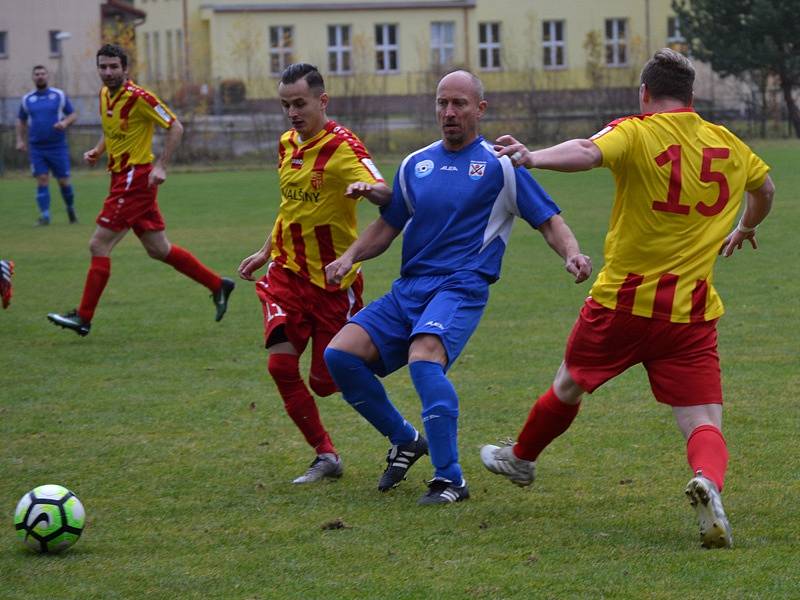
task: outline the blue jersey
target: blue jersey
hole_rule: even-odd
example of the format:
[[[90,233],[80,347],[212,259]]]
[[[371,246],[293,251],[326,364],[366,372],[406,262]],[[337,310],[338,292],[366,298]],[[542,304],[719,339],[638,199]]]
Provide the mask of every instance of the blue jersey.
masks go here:
[[[472,143],[458,152],[447,151],[441,140],[407,156],[396,173],[391,203],[381,209],[382,219],[397,229],[405,228],[403,240],[401,276],[446,275],[461,271],[474,271],[494,283],[499,277],[501,262],[511,231],[514,217],[519,216],[535,228],[561,211],[525,168],[514,168],[508,157],[498,158],[493,149],[481,136]]]
[[[36,89],[23,96],[18,115],[19,120],[27,122],[29,135],[29,145],[43,147],[57,147],[66,145],[66,137],[65,132],[54,128],[54,124],[75,111],[65,93],[57,88],[49,87],[43,90]]]

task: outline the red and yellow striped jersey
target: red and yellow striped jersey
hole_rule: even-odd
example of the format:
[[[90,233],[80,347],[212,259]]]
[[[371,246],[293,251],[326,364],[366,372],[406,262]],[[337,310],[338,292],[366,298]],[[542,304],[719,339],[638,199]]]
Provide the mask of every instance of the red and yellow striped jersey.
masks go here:
[[[298,133],[293,128],[280,137],[278,166],[281,200],[278,217],[272,232],[272,260],[324,289],[332,290],[348,288],[355,279],[359,265],[355,265],[339,286],[326,283],[323,267],[337,258],[355,241],[357,234],[356,201],[344,196],[348,185],[360,181],[371,183],[383,182],[383,177],[375,166],[365,146],[352,132],[330,120],[321,131],[309,140],[300,141]]]
[[[111,97],[109,90],[104,86],[100,92],[100,110],[102,125],[108,160],[108,169],[113,172],[123,171],[130,165],[147,164],[153,162],[152,143],[154,124],[166,129],[171,127],[176,118],[169,108],[152,93],[129,80]]]
[[[604,246],[605,263],[590,292],[592,298],[607,308],[628,311],[636,315],[681,323],[708,321],[719,317],[724,311],[722,302],[712,283],[714,264],[721,244],[734,225],[745,191],[757,189],[765,181],[769,168],[750,148],[725,128],[705,121],[689,107],[673,111],[628,117],[614,121],[590,139],[601,149],[603,165],[612,171],[616,184],[616,195]]]

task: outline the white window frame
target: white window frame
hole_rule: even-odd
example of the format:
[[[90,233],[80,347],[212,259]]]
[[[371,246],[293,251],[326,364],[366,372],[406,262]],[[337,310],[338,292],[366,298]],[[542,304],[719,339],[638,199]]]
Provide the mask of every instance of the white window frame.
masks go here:
[[[496,21],[479,23],[479,30],[478,34],[479,68],[483,71],[498,71],[502,69],[501,45],[502,33],[501,23]],[[482,64],[482,51],[485,51],[486,64]],[[496,28],[497,39],[494,39],[494,31]],[[486,41],[480,42],[482,35]]]
[[[328,59],[328,69],[329,73],[338,75],[345,74],[350,74],[352,71],[352,50],[351,25],[328,25],[328,45],[327,49]],[[330,38],[333,32],[333,39]],[[331,59],[334,59],[332,64]],[[347,41],[345,44],[345,37]]]
[[[544,20],[542,35],[543,69],[548,70],[561,70],[567,68],[566,44],[566,20]],[[561,38],[557,39],[557,32],[559,23],[561,27]],[[558,49],[561,48],[561,62],[558,62]],[[546,59],[549,56],[550,62],[548,65]],[[547,35],[545,35],[545,29],[547,29]]]
[[[151,32],[144,32],[145,61],[146,77],[148,83],[152,83],[154,80],[154,67],[152,57],[152,51]]]
[[[293,62],[294,39],[294,27],[287,25],[277,25],[269,27],[269,45],[270,43],[269,57],[270,73],[274,76],[279,76],[287,66]],[[277,70],[272,67],[276,58],[277,60]],[[273,45],[273,36],[277,41],[277,45]],[[284,44],[288,38],[289,44]]]
[[[685,38],[682,34],[680,26],[680,21],[678,16],[671,16],[667,18],[667,32],[666,41],[667,45],[676,44],[682,44],[686,42]],[[670,35],[670,27],[674,25],[674,31],[672,35]]]
[[[162,79],[161,58],[161,52],[160,35],[159,31],[153,31],[152,34],[153,47],[154,65],[153,72],[154,78],[153,82],[160,83]]]
[[[430,34],[431,61],[433,67],[445,67],[453,64],[455,59],[455,22],[451,21],[436,21],[431,23]],[[449,32],[449,41],[446,37]]]
[[[624,67],[628,65],[627,41],[628,29],[628,18],[611,18],[605,20],[605,26],[604,30],[605,38],[605,63],[607,67]],[[611,37],[608,36],[608,30],[609,22],[611,25]],[[620,35],[620,23],[624,31],[623,35]],[[620,59],[620,53],[624,54],[624,58]],[[611,57],[609,61],[609,49],[611,53]]]
[[[375,25],[375,33],[376,73],[395,73],[399,72],[399,51],[398,36],[399,26],[396,24],[383,23]],[[382,43],[378,44],[378,31],[381,31]],[[390,30],[394,35],[394,43],[390,43]],[[380,68],[379,56],[382,56],[384,68]],[[392,68],[392,56],[394,59],[394,68]]]

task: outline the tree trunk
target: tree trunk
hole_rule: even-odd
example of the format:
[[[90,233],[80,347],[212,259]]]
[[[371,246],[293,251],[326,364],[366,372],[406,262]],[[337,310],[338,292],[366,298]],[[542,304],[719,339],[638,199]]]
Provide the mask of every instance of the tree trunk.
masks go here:
[[[786,104],[788,113],[789,120],[795,131],[797,137],[800,138],[800,110],[794,100],[792,93],[793,89],[792,82],[782,78],[781,81],[781,86]]]

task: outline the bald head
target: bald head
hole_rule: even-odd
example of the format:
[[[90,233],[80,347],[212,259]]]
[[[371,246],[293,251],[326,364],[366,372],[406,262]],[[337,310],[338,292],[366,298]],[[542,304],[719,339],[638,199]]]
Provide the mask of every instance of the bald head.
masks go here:
[[[457,151],[472,143],[478,136],[478,122],[482,117],[485,111],[487,103],[483,98],[483,87],[479,79],[469,71],[459,70],[445,75],[440,81],[437,88],[436,102],[437,118],[442,131],[442,136],[445,147],[451,151]]]
[[[438,85],[437,90],[437,95],[444,85],[471,94],[477,103],[484,100],[484,91],[482,82],[477,76],[470,72],[465,70],[457,70],[443,76]]]

